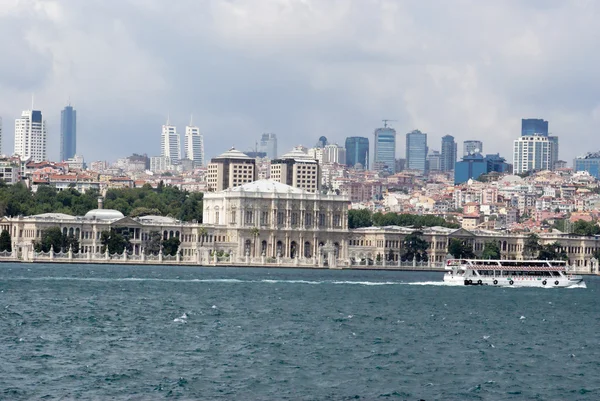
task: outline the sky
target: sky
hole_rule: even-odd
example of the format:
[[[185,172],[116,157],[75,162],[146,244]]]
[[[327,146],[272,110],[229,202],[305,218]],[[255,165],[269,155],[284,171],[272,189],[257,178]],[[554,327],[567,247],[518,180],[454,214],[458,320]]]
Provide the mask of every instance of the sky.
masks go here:
[[[160,131],[168,116],[182,135],[191,117],[204,135],[207,159],[234,147],[243,151],[252,149],[264,131],[277,133],[279,155],[300,144],[312,147],[321,135],[342,146],[347,136],[367,136],[372,143],[373,132],[386,118],[397,131],[397,157],[405,157],[405,134],[416,128],[428,134],[429,150],[440,150],[441,137],[450,133],[457,139],[460,156],[463,140],[478,139],[484,141],[484,153],[499,153],[512,163],[511,142],[520,135],[521,118],[544,118],[560,142],[560,157],[571,165],[574,157],[600,148],[597,137],[600,116],[600,23],[600,2],[592,0],[505,0],[499,1],[457,0],[0,0],[0,115],[3,119],[2,152],[13,154],[14,119],[31,106],[42,111],[48,126],[48,156],[58,160],[60,139],[60,110],[70,101],[78,113],[77,151],[89,162],[96,160],[112,161],[135,153],[160,154]]]

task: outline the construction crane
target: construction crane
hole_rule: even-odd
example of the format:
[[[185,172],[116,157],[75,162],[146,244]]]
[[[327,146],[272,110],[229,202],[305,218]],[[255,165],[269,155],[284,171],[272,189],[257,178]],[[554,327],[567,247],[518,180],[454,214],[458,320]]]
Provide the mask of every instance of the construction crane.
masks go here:
[[[382,119],[382,120],[384,123],[384,128],[387,128],[388,126],[388,122],[396,122],[397,120],[386,119]]]

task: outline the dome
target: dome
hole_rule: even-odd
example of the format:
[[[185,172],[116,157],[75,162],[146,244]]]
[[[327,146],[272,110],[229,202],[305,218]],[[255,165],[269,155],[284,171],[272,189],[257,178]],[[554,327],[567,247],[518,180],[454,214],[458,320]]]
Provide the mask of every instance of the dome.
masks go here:
[[[240,159],[251,160],[251,158],[245,154],[240,151],[235,149],[236,148],[232,148],[218,156],[216,159]]]
[[[112,209],[95,209],[87,212],[85,216],[83,216],[87,219],[107,220],[120,219],[125,217],[120,211]]]

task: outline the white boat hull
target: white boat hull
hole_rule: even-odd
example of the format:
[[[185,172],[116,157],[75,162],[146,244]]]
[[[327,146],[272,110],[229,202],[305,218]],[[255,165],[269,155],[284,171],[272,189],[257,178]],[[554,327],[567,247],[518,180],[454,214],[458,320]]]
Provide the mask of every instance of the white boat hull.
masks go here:
[[[468,277],[447,273],[444,277],[444,282],[459,285],[483,285],[503,287],[528,287],[551,288],[561,288],[576,286],[580,285],[583,281],[582,276],[568,276],[541,278],[535,277]]]

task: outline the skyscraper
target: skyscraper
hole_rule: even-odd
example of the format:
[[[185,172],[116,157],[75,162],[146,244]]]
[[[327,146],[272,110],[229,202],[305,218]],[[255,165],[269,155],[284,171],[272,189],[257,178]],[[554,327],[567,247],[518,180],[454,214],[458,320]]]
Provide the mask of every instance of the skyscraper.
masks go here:
[[[348,167],[353,167],[357,164],[361,164],[364,169],[368,170],[369,140],[365,137],[349,137],[345,139],[346,157],[346,163]]]
[[[76,112],[70,104],[61,111],[61,114],[60,160],[63,161],[73,158],[76,153]]]
[[[161,156],[169,158],[171,164],[178,164],[181,158],[181,154],[180,137],[176,131],[176,127],[169,124],[169,119],[166,125],[162,125],[161,144]]]
[[[406,134],[406,165],[408,170],[417,170],[423,172],[426,170],[426,160],[428,152],[427,139],[427,134],[421,133],[418,129]]]
[[[393,128],[389,127],[385,124],[383,128],[379,128],[374,131],[375,140],[374,143],[374,158],[373,167],[375,171],[387,171],[394,175],[395,171],[396,145],[396,132]]]
[[[513,154],[513,173],[518,174],[533,171],[548,170],[552,168],[551,163],[551,157],[552,145],[547,136],[535,135],[530,136],[522,136],[514,141]]]
[[[263,133],[261,138],[260,145],[260,152],[264,152],[269,159],[273,159],[277,158],[277,139],[276,134],[272,133]]]
[[[541,119],[522,119],[522,131],[521,135],[526,136],[537,135],[548,136],[548,121]]]
[[[467,140],[463,142],[463,157],[474,153],[483,153],[483,145],[482,141],[476,140]]]
[[[192,123],[191,121],[189,126],[186,126],[185,137],[185,158],[189,160],[193,161],[194,167],[199,167],[204,165],[204,150],[203,135],[199,131],[199,127],[191,125]]]
[[[454,170],[455,165],[457,156],[457,145],[452,135],[446,135],[442,137],[440,166],[442,171],[450,171]]]
[[[33,110],[27,110],[22,112],[22,116],[15,120],[15,131],[14,154],[19,156],[23,159],[29,159],[36,162],[47,160],[46,150],[47,134],[46,127],[46,123],[43,119],[41,111]]]
[[[559,141],[558,136],[554,136],[550,135],[549,134],[548,139],[551,144],[550,169],[554,170],[555,166],[554,165],[558,160],[559,162]]]
[[[437,172],[441,171],[441,157],[442,157],[439,151],[433,150],[432,152],[427,155],[427,167],[429,172]]]

